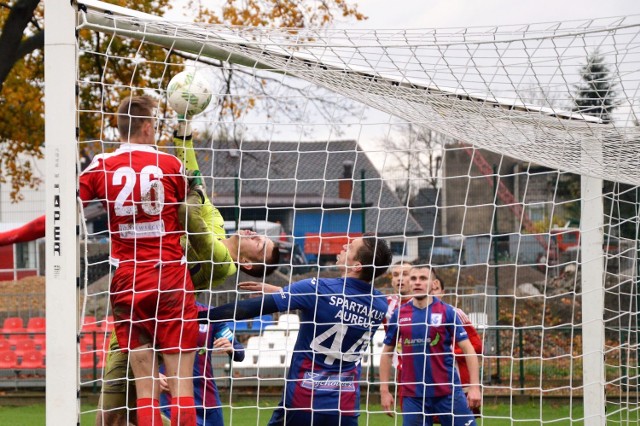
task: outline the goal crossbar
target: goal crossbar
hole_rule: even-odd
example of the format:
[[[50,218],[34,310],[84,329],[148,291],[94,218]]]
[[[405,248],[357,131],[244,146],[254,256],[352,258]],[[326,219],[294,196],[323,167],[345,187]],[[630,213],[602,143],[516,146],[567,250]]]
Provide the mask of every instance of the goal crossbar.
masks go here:
[[[278,29],[253,31],[249,29],[218,26],[205,28],[194,25],[162,24],[157,17],[139,13],[122,17],[118,9],[97,1],[80,2],[81,18],[79,27],[149,42],[171,50],[186,52],[198,58],[206,57],[247,67],[297,77],[339,93],[379,110],[497,153],[516,156],[555,169],[631,184],[640,184],[640,160],[635,153],[640,152],[640,127],[634,126],[623,127],[601,123],[599,118],[572,111],[527,103],[518,98],[508,99],[467,90],[461,81],[459,88],[448,88],[429,79],[429,72],[425,71],[426,82],[420,82],[413,74],[403,73],[396,75],[364,68],[365,58],[356,65],[341,59],[331,49],[344,50],[346,58],[354,54],[347,45],[328,46],[317,41],[313,31],[294,34],[290,31]],[[396,59],[389,52],[400,48],[380,41],[372,46],[379,58]],[[623,161],[623,167],[612,165],[612,158]],[[619,28],[627,30],[631,27],[626,20]],[[408,45],[408,52],[419,47]],[[550,155],[549,148],[558,147]]]

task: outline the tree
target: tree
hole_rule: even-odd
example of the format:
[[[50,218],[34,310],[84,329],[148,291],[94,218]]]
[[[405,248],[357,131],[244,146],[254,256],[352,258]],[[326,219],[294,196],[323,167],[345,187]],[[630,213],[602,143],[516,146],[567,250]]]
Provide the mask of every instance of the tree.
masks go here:
[[[576,85],[576,93],[574,97],[574,111],[600,118],[603,124],[610,124],[613,120],[613,113],[619,102],[616,98],[616,84],[606,63],[604,57],[597,50],[587,57],[587,62],[580,70],[580,75],[583,80],[582,84]],[[639,196],[638,187],[605,180],[603,184],[605,223],[608,227],[606,231],[607,235],[619,236],[634,240],[638,238],[639,229],[637,224]],[[573,198],[579,198],[580,190],[579,178],[572,174],[565,187]],[[580,210],[578,205],[575,210],[579,218]]]
[[[421,187],[437,187],[439,171],[441,166],[442,154],[442,148],[446,143],[450,143],[451,139],[431,129],[410,124],[402,124],[396,138],[390,134],[383,139],[385,150],[394,161],[385,167],[391,181],[395,183],[396,192],[400,200],[405,203],[415,195]]]
[[[43,102],[44,70],[43,55],[44,41],[43,2],[39,0],[16,0],[11,3],[0,3],[0,133],[0,184],[12,180],[12,197],[15,202],[21,199],[20,189],[26,186],[36,187],[40,183],[32,172],[31,158],[43,158],[44,131]],[[85,77],[102,77],[111,87],[106,93],[103,85],[80,84],[80,103],[85,111],[98,111],[104,114],[81,114],[80,127],[81,138],[86,139],[110,136],[115,126],[115,116],[111,114],[116,108],[119,97],[125,92],[127,86],[146,87],[165,87],[172,75],[167,75],[162,64],[167,58],[167,52],[161,48],[145,44],[139,52],[140,43],[97,33],[86,32],[80,42],[91,45],[96,51],[105,51],[102,46],[109,45],[110,59],[96,55],[79,58],[80,73]],[[366,19],[348,0],[328,0],[320,2],[305,0],[226,0],[218,12],[202,6],[204,2],[192,0],[184,7],[192,15],[195,10],[199,20],[204,22],[273,27],[303,28],[309,26],[326,26],[338,19]],[[220,97],[218,112],[222,117],[230,117],[233,124],[240,117],[255,108],[260,94],[264,92],[269,83],[268,76],[262,79],[250,78],[242,68],[218,63],[225,86],[224,96]],[[170,0],[110,0],[115,4],[135,10],[161,16],[172,6]],[[247,83],[256,97],[243,97],[240,102],[234,93]],[[136,55],[151,59],[134,67],[127,66]],[[182,60],[178,53],[172,52],[171,61],[176,64]],[[285,111],[294,114],[300,110],[284,107]],[[346,108],[339,101],[333,107]],[[105,127],[100,122],[104,116],[107,121]],[[291,90],[305,90],[291,85]],[[92,147],[88,146],[83,148],[90,151]]]
[[[607,65],[603,56],[597,50],[587,56],[585,65],[580,68],[581,83],[574,86],[576,91],[573,97],[573,110],[585,115],[597,117],[605,124],[611,123],[613,119],[612,115],[614,110],[619,105],[616,99],[616,84]],[[568,173],[562,175],[556,190],[559,196],[575,200],[580,200],[580,176]],[[565,206],[571,219],[578,223],[581,214],[580,201],[575,201]]]
[[[582,83],[575,86],[576,90],[574,97],[574,106],[573,110],[583,114],[597,117],[601,119],[603,123],[608,124],[613,120],[612,114],[618,103],[615,89],[617,85],[613,80],[609,69],[603,56],[597,50],[587,56],[587,62],[580,70],[580,75],[583,81]]]
[[[42,157],[42,145],[44,136],[42,95],[44,71],[42,49],[44,42],[44,33],[42,29],[42,8],[38,8],[39,0],[18,0],[11,6],[2,4],[0,10],[0,25],[2,29],[0,36],[0,118],[0,169],[4,170],[0,177],[0,184],[7,183],[7,177],[11,177],[12,185],[12,197],[17,198],[20,188],[26,185],[34,187],[41,182],[33,175],[31,159]]]

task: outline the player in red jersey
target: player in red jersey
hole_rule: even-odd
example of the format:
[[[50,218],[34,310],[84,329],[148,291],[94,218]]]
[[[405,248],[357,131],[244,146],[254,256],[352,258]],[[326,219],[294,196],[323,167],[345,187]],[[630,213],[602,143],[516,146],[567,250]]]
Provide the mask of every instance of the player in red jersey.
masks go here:
[[[384,323],[386,331],[387,326],[387,322],[397,308],[401,305],[411,300],[411,294],[409,282],[409,273],[412,267],[412,264],[407,262],[397,262],[391,266],[389,272],[391,276],[391,284],[394,291],[386,298],[389,305],[387,314]]]
[[[182,165],[177,157],[158,151],[155,147],[155,120],[152,115],[157,103],[149,96],[137,96],[124,99],[118,109],[118,129],[123,142],[115,152],[97,155],[80,176],[79,197],[86,203],[95,199],[101,200],[108,213],[111,242],[110,263],[117,268],[110,285],[110,297],[119,347],[128,353],[136,384],[138,425],[162,424],[158,398],[160,387],[153,380],[158,377],[158,364],[154,348],[162,353],[172,394],[172,424],[190,425],[196,422],[193,394],[192,372],[197,342],[198,326],[193,285],[187,270],[180,238],[185,232],[180,224],[178,210],[185,197],[187,185]]]
[[[477,354],[482,354],[483,348],[482,339],[464,311],[456,307],[457,314],[463,325],[468,337],[468,339]],[[456,344],[454,349],[455,359],[463,389],[465,393],[467,392],[471,382],[469,370],[467,364],[466,357],[462,349]],[[432,282],[430,294],[440,298],[445,294],[443,280],[440,278]],[[477,415],[480,415],[480,407],[475,407],[471,410]]]

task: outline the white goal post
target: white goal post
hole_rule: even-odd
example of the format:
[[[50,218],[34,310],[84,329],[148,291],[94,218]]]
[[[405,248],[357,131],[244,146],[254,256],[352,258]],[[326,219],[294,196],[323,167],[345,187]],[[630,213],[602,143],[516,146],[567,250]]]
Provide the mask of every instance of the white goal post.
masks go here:
[[[77,239],[78,219],[76,203],[76,168],[69,165],[75,161],[76,121],[76,47],[75,32],[76,16],[72,7],[60,7],[59,1],[45,0],[45,24],[47,28],[45,36],[45,100],[46,216],[46,305],[48,309],[46,328],[47,351],[46,356],[46,415],[48,424],[70,425],[78,423],[79,413],[78,350],[78,317],[77,312],[78,258]]]
[[[95,294],[88,293],[89,250],[78,248],[79,223],[76,216],[77,169],[69,166],[72,156],[79,169],[82,155],[71,141],[108,151],[114,139],[108,100],[99,105],[81,105],[80,86],[112,93],[126,89],[150,92],[162,101],[167,76],[183,65],[174,63],[173,53],[201,67],[236,67],[255,79],[272,78],[282,91],[237,93],[238,99],[275,99],[273,103],[299,102],[305,113],[311,101],[302,94],[310,87],[385,115],[375,123],[362,117],[338,119],[343,110],[284,121],[270,113],[252,112],[238,120],[244,131],[221,147],[214,130],[229,124],[214,113],[195,120],[204,138],[197,155],[209,163],[202,171],[230,212],[248,205],[256,211],[292,211],[286,231],[293,241],[306,241],[300,217],[319,213],[318,238],[333,231],[328,222],[332,203],[348,211],[347,228],[385,233],[386,220],[401,211],[404,230],[388,232],[387,239],[400,244],[402,258],[411,243],[436,265],[436,248],[455,249],[453,258],[438,261],[456,282],[448,283],[451,301],[491,320],[476,324],[484,339],[484,391],[512,399],[528,392],[535,399],[556,392],[573,400],[583,399],[583,414],[568,413],[588,425],[607,425],[607,389],[619,391],[614,413],[638,410],[640,401],[632,390],[638,366],[638,304],[637,243],[627,236],[630,228],[640,229],[637,203],[635,215],[622,212],[634,204],[623,196],[640,187],[640,131],[635,112],[639,98],[640,16],[589,21],[490,28],[379,31],[241,28],[171,21],[93,0],[75,1],[62,7],[46,0],[46,75],[47,245],[47,423],[76,424],[81,390],[99,384],[101,378],[83,379],[80,367],[78,304],[83,315]],[[593,52],[603,56],[611,91],[617,95],[613,117],[594,116],[592,110],[574,105],[573,91],[581,82],[579,69]],[[424,172],[404,168],[401,178],[390,172],[405,156],[410,162],[426,152],[424,147],[389,145],[407,125],[449,138],[428,148],[439,170],[429,177],[437,183],[426,186]],[[147,87],[136,87],[132,81],[101,80],[105,76],[79,70],[79,57],[94,57],[134,67],[160,68]],[[579,203],[578,241],[570,248],[560,247],[560,236],[575,229],[556,226]],[[91,114],[100,117],[100,139],[81,140],[79,121]],[[545,386],[546,366],[556,360],[567,366],[568,382]],[[107,36],[100,50],[84,49],[76,37],[83,31]],[[112,41],[133,40],[138,48],[131,56],[110,58]],[[550,354],[544,340],[556,332],[568,334],[568,346]],[[526,292],[518,275],[536,269],[539,291]],[[522,305],[539,307],[540,324],[534,324],[517,317]],[[319,173],[304,177],[305,157],[323,154]],[[347,177],[352,181],[347,202],[327,188]],[[166,62],[139,57],[145,46],[163,47]],[[549,318],[559,299],[573,300],[562,319]],[[337,146],[336,128],[356,137],[352,147]],[[223,159],[240,164],[237,174],[217,175]],[[274,202],[267,194],[286,182],[294,189]],[[377,129],[384,146],[365,145],[368,128]],[[323,274],[321,248],[303,248]],[[522,335],[538,329],[542,330],[526,353]],[[322,182],[319,208],[310,204],[315,182]],[[413,217],[431,208],[430,229]],[[582,183],[572,194],[565,186],[574,173]],[[500,269],[516,271],[510,282],[498,282]],[[254,201],[261,181],[266,181],[266,201]],[[336,166],[330,157],[337,152],[353,156]],[[228,379],[232,390],[246,378],[230,373]],[[367,375],[364,388],[375,396],[376,381]],[[290,176],[280,169],[293,157],[297,163]],[[509,378],[502,378],[501,360],[512,366]],[[484,156],[495,171],[477,171]],[[263,160],[265,172],[244,170]],[[528,384],[528,368],[540,377],[537,383]],[[406,181],[408,197],[401,200],[399,188]],[[365,369],[375,377],[374,355]],[[316,130],[323,145],[308,139]],[[80,257],[83,262],[83,283],[77,270]],[[163,127],[172,117],[166,111],[161,118]],[[346,176],[330,174],[344,165]],[[542,251],[546,261],[535,257],[530,251]],[[506,254],[498,252],[498,240],[504,244]],[[551,287],[570,282],[561,292]],[[233,409],[230,396],[222,405]],[[419,200],[423,194],[431,194],[428,202]],[[466,289],[464,283],[473,281],[476,287]],[[606,302],[618,298],[614,309]],[[380,414],[367,408],[366,416]],[[365,168],[377,158],[377,167]]]

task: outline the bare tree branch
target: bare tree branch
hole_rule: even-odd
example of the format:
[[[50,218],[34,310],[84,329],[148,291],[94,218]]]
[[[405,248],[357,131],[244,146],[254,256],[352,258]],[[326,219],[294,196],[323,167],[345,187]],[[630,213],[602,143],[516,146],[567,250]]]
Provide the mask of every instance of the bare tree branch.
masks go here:
[[[405,203],[414,196],[421,187],[429,186],[434,188],[438,186],[439,173],[441,165],[441,151],[443,146],[452,141],[445,136],[429,129],[409,124],[403,126],[396,137],[388,136],[383,139],[386,152],[394,159],[395,166],[391,166],[386,170],[400,176],[390,180],[396,183],[396,192],[401,201]]]

